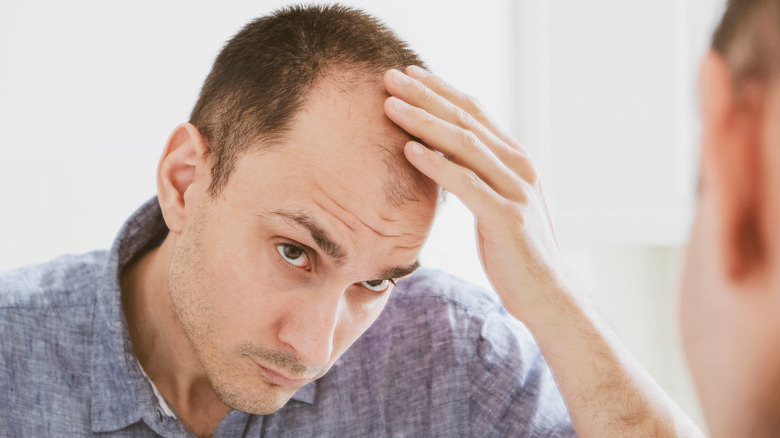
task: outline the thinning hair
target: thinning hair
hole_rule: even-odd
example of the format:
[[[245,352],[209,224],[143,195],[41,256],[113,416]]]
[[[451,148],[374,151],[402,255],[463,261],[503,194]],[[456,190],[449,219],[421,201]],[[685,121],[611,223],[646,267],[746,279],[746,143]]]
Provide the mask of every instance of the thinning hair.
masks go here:
[[[249,150],[262,148],[283,142],[294,117],[300,109],[317,80],[329,72],[346,71],[360,74],[379,83],[384,72],[392,68],[402,69],[410,65],[424,66],[422,59],[390,29],[376,18],[358,9],[337,5],[298,5],[283,8],[252,21],[228,41],[216,59],[190,117],[190,122],[200,131],[212,160],[211,181],[208,191],[212,197],[220,194],[235,167],[237,160]],[[389,202],[398,205],[416,198],[417,189],[427,180],[405,159],[401,147],[396,151],[379,151],[390,171],[387,192]]]
[[[736,81],[752,80],[767,81],[774,79],[780,71],[780,0],[729,0],[722,18],[714,33],[711,48],[725,56]]]

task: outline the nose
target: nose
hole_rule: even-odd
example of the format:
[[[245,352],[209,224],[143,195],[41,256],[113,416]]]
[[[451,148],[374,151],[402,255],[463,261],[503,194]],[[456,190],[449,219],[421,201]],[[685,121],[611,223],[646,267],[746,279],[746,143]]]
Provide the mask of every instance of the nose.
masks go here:
[[[308,367],[322,367],[329,363],[333,353],[337,330],[343,309],[344,289],[333,288],[327,291],[323,290],[313,292],[309,291],[288,310],[287,317],[283,320],[278,333],[279,340],[292,348],[302,364]]]

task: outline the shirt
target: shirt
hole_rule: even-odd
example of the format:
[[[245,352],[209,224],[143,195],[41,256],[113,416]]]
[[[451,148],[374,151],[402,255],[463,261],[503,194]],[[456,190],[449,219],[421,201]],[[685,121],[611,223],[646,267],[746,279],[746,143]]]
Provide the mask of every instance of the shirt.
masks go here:
[[[422,270],[397,285],[377,321],[350,347],[325,376],[299,389],[282,409],[264,417],[231,410],[216,428],[215,437],[411,436],[510,436],[557,437],[576,436],[556,384],[530,333],[504,310],[495,294],[438,271]],[[61,257],[44,264],[18,269],[0,275],[0,431],[1,437],[148,436],[182,437],[193,436],[175,417],[167,416],[135,357],[121,306],[118,274],[138,254],[162,242],[167,232],[156,197],[130,216],[110,250]]]

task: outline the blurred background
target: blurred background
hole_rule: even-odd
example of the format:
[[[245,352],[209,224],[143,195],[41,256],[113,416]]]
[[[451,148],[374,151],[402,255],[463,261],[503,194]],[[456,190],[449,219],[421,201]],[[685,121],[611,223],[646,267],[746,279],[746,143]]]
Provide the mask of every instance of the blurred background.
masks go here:
[[[724,5],[724,0],[589,0],[373,1],[343,0],[381,17],[427,59],[432,70],[481,101],[498,123],[524,143],[538,164],[560,239],[570,263],[608,322],[670,395],[701,424],[701,417],[680,347],[677,324],[677,282],[695,198],[698,146],[697,69]],[[172,128],[186,121],[211,63],[223,44],[245,23],[286,3],[278,0],[204,2],[135,0],[130,2],[32,0],[0,3],[0,271],[53,258],[57,255],[108,247],[124,219],[155,192],[155,169],[159,155]],[[423,255],[423,265],[444,269],[489,288],[475,251],[472,217],[454,196],[449,197]]]

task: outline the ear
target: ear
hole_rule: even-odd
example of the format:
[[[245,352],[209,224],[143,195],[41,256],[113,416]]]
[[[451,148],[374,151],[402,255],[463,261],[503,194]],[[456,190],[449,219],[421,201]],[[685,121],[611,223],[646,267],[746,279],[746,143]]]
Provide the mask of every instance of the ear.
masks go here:
[[[196,126],[186,122],[175,129],[168,140],[159,163],[157,173],[158,198],[165,222],[170,231],[177,234],[181,232],[186,219],[185,208],[185,193],[193,188],[196,177],[204,175],[203,168],[207,166],[205,158],[208,149]],[[200,165],[201,171],[196,173]]]
[[[739,281],[761,270],[764,266],[765,251],[763,237],[761,216],[764,211],[765,194],[763,190],[761,163],[761,133],[764,114],[761,95],[755,88],[757,84],[735,82],[726,60],[718,52],[711,51],[703,61],[700,82],[702,101],[702,176],[708,195],[713,198],[714,211],[710,211],[718,225],[717,230],[724,271],[731,280]]]

